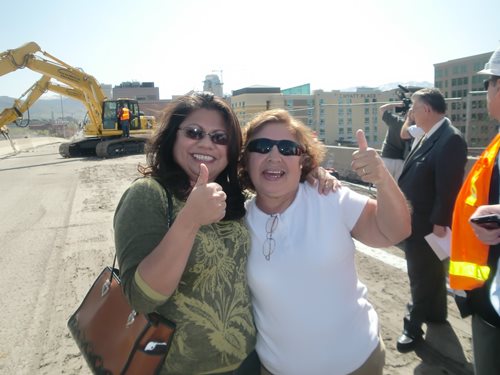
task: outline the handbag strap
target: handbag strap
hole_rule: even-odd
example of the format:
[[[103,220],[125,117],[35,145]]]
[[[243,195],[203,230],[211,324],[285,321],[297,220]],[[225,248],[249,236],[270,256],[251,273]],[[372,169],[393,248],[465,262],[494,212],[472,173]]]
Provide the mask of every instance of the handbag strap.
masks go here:
[[[167,216],[168,214],[167,220],[168,228],[170,228],[172,224],[174,219],[173,216],[173,201],[172,196],[170,192],[166,186],[160,178],[155,178],[155,179],[164,189],[166,193],[168,205],[167,210]],[[114,258],[112,266],[112,271],[110,277],[110,282],[111,280],[114,272],[116,268],[115,267],[117,258],[116,251],[115,252]]]

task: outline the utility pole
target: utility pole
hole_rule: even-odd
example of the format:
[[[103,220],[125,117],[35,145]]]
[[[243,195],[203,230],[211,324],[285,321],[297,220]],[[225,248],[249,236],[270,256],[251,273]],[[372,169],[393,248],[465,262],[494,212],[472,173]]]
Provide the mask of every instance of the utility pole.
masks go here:
[[[63,137],[66,138],[66,130],[64,122],[64,118],[63,103],[63,99],[62,95],[60,95],[61,111],[61,125],[63,128]]]

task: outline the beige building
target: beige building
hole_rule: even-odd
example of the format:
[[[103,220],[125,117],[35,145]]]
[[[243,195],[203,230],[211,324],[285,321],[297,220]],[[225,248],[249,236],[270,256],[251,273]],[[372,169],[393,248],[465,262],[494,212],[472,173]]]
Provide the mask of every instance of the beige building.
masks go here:
[[[447,116],[451,119],[452,123],[464,133],[467,143],[469,147],[485,147],[497,133],[497,127],[494,121],[489,118],[486,105],[486,95],[483,82],[486,77],[476,73],[484,68],[485,63],[488,61],[493,52],[489,52],[482,54],[456,59],[445,62],[434,64],[435,76],[435,87],[439,88],[443,93],[448,103]]]
[[[232,107],[239,119],[240,123],[244,125],[258,113],[266,109],[279,108],[286,109],[305,124],[315,131],[319,139],[329,145],[357,145],[355,134],[357,129],[364,129],[370,147],[380,148],[384,139],[387,128],[378,113],[378,109],[382,104],[395,100],[399,100],[394,90],[382,92],[378,90],[367,88],[360,88],[355,92],[342,92],[338,90],[327,92],[317,90],[310,94],[308,84],[281,91],[279,87],[259,86],[253,86],[234,91],[230,99]]]

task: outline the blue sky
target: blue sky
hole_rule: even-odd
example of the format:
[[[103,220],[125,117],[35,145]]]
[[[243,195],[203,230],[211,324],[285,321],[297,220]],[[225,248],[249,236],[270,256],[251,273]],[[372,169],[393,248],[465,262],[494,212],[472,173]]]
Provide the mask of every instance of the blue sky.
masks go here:
[[[0,35],[0,51],[16,48],[29,41],[36,41],[43,50],[93,76],[101,83],[116,85],[124,81],[153,81],[160,89],[160,97],[165,100],[193,89],[200,90],[206,75],[221,72],[225,93],[251,85],[269,85],[284,88],[310,83],[312,89],[332,90],[356,86],[377,86],[391,82],[424,81],[433,82],[433,64],[453,59],[492,51],[500,46],[500,29],[497,18],[500,13],[500,2],[496,0],[430,0],[408,1],[401,0],[343,1],[315,0],[300,1],[290,0],[143,0],[139,1],[127,0],[26,0],[21,2],[8,1],[2,4],[2,31]],[[17,98],[39,78],[40,74],[24,69],[0,77],[0,94]]]

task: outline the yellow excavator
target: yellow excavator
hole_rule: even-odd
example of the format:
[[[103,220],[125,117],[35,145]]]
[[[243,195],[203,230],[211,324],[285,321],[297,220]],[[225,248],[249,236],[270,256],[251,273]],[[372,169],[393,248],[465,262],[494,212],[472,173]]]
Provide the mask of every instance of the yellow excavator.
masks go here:
[[[157,125],[154,116],[146,116],[140,111],[138,101],[134,99],[108,99],[97,80],[80,69],[71,66],[44,51],[34,42],[30,42],[18,48],[0,52],[0,76],[7,74],[16,70],[26,68],[42,74],[42,77],[15,101],[13,107],[4,109],[0,114],[0,128],[4,133],[7,124],[16,123],[23,115],[45,92],[50,91],[81,101],[85,106],[87,110],[86,122],[83,126],[83,138],[60,144],[59,153],[64,157],[92,156],[107,157],[143,153],[145,144]],[[118,120],[118,109],[123,106],[128,107],[131,113],[130,130],[130,137],[123,137]]]

